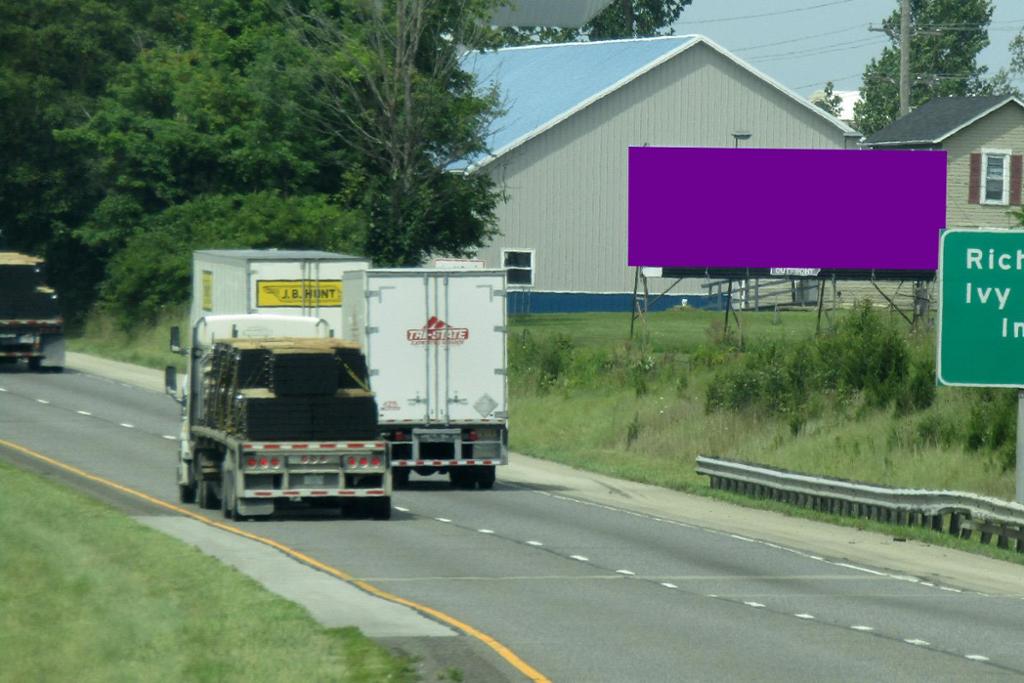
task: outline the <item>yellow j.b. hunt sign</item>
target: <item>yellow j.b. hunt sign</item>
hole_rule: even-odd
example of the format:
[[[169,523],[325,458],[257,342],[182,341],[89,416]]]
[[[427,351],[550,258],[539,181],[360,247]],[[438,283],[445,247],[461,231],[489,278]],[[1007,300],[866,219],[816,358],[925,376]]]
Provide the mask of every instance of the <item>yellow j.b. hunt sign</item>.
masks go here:
[[[339,281],[285,280],[257,280],[257,307],[263,308],[274,307],[300,307],[307,306],[336,307],[341,305],[343,284]]]

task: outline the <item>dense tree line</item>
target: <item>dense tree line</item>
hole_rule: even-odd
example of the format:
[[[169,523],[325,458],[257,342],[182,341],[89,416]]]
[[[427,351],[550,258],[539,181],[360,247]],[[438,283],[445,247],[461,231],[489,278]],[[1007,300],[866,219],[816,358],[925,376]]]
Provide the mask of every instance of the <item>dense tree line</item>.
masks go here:
[[[430,253],[463,254],[492,235],[498,190],[486,177],[445,173],[446,162],[485,150],[484,131],[499,102],[493,93],[478,93],[470,77],[458,69],[458,49],[495,43],[480,20],[488,10],[488,0],[365,2],[357,0],[79,0],[4,0],[0,7],[0,131],[5,147],[0,173],[0,247],[45,254],[71,315],[83,313],[97,298],[115,303],[129,318],[150,317],[188,296],[189,253],[195,248],[235,247],[326,248],[365,254],[384,266],[416,263]]]

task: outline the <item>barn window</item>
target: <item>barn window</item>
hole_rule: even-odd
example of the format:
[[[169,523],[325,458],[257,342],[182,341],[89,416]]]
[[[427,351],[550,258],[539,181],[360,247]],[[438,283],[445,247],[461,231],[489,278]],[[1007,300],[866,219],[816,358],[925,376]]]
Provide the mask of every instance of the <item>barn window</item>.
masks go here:
[[[502,256],[503,267],[507,269],[507,281],[509,285],[522,286],[532,286],[534,282],[535,251],[531,249],[502,249]]]
[[[1010,152],[1006,150],[984,150],[982,156],[983,186],[982,203],[989,204],[1005,205],[1009,204],[1010,176]]]

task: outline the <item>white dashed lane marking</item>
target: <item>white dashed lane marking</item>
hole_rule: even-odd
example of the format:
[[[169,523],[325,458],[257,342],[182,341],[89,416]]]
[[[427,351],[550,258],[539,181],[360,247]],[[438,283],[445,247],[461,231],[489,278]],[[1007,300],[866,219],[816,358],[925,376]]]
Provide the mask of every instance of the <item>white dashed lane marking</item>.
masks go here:
[[[864,625],[854,625],[849,628],[855,630],[865,632],[870,632],[874,630],[873,627],[868,626]]]
[[[398,506],[393,506],[395,510],[402,512],[408,513],[410,509],[402,507]]]
[[[616,573],[628,576],[635,576],[635,572],[629,570],[623,569],[618,569],[620,570],[616,570]]]
[[[666,582],[664,582],[660,584],[660,585],[667,588],[674,589],[678,588],[678,586],[674,584]]]
[[[177,437],[170,435],[164,435],[161,437],[167,440],[177,440]]]
[[[921,639],[912,638],[910,639],[903,639],[906,643],[917,646],[929,646],[930,644],[929,642]]]
[[[750,601],[744,601],[744,604],[751,607],[756,608],[761,608],[765,607],[765,605],[761,603]]]
[[[50,403],[50,401],[43,399],[36,399],[37,402],[44,405],[49,405]]]
[[[801,619],[809,620],[813,620],[816,618],[812,615],[807,613],[798,613],[794,615],[794,616]]]
[[[86,416],[92,416],[92,413],[87,411],[81,410],[77,410],[76,412],[81,415]]]
[[[126,428],[130,429],[134,428],[134,425],[127,423],[120,423],[120,426]]]
[[[536,547],[542,547],[543,543],[538,541],[532,540],[530,541],[526,541],[527,544]]]
[[[986,656],[978,654],[968,654],[964,656],[969,660],[983,662],[990,661],[990,658]]]
[[[486,534],[492,534],[496,533],[492,530],[488,529],[478,529],[479,533]]]
[[[451,523],[452,520],[447,518],[440,517],[436,517],[435,519],[440,522],[447,523]]]
[[[581,562],[589,562],[589,558],[586,557],[581,555],[570,555],[570,558]]]

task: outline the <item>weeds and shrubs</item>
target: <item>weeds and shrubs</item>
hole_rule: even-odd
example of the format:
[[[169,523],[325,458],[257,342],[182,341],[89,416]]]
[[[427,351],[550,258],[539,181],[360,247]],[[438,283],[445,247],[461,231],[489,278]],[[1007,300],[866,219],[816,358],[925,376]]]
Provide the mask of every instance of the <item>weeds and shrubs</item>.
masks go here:
[[[625,444],[628,449],[642,438],[656,437],[656,430],[648,430],[642,403],[654,392],[683,403],[703,394],[705,413],[743,412],[755,418],[776,421],[793,437],[803,434],[812,421],[832,416],[844,421],[866,419],[885,410],[895,417],[887,440],[889,447],[902,451],[961,448],[984,455],[1006,471],[1015,464],[1016,391],[1008,390],[935,387],[934,344],[929,335],[917,339],[885,314],[865,303],[842,317],[832,332],[797,340],[747,339],[742,351],[733,333],[726,334],[719,319],[710,324],[705,341],[691,350],[655,353],[645,341],[617,345],[587,346],[562,333],[535,337],[527,329],[509,338],[510,374],[513,392],[545,394],[554,391],[570,396],[577,389],[592,393],[625,389],[635,396],[639,409],[625,425]],[[859,444],[843,444],[842,452],[857,454]],[[634,413],[634,405],[621,407]]]

